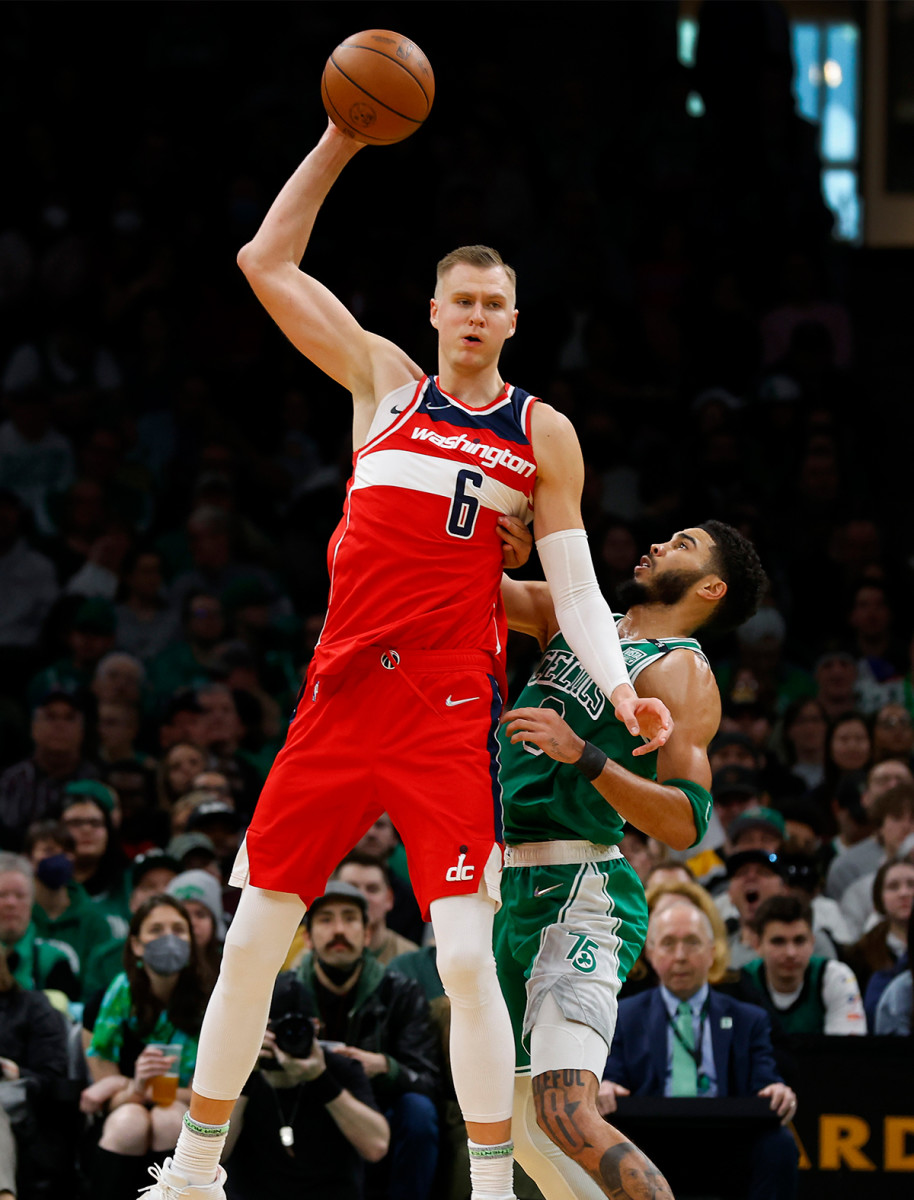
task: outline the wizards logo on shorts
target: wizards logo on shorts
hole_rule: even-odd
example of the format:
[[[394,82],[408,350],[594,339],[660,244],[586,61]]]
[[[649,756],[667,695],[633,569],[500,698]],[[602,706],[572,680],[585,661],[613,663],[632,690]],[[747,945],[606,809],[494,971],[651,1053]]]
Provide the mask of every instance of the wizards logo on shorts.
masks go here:
[[[575,939],[575,943],[566,956],[566,961],[570,961],[572,966],[581,973],[591,973],[595,971],[597,965],[596,952],[599,948],[599,943],[590,938],[585,934],[574,934],[569,931],[569,936]]]
[[[449,882],[461,882],[473,879],[475,869],[473,866],[468,866],[464,865],[466,856],[468,852],[468,846],[461,846],[456,866],[450,867],[446,873],[446,880]]]

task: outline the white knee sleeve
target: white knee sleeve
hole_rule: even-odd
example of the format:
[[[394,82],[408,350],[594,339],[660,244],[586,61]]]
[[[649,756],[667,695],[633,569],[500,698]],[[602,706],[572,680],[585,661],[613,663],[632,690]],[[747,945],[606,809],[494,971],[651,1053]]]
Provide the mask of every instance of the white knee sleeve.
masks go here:
[[[520,1077],[515,1080],[512,1132],[515,1148],[515,1159],[538,1186],[546,1200],[605,1200],[605,1193],[575,1161],[564,1154],[537,1125],[531,1077]]]
[[[208,1005],[201,1032],[193,1088],[199,1095],[216,1100],[236,1100],[257,1061],[268,1018],[274,983],[305,910],[304,904],[297,895],[267,891],[248,885],[244,889],[226,940],[219,978]]]
[[[566,1018],[551,991],[543,1000],[530,1036],[531,1062],[531,1074],[533,1078],[545,1072],[566,1069],[589,1070],[601,1081],[608,1054],[608,1047],[602,1037],[588,1026]]]
[[[436,940],[438,971],[451,1005],[450,1054],[454,1087],[465,1121],[491,1123],[505,1120],[511,1117],[514,1064],[514,1044],[509,1016],[498,983],[492,946],[494,906],[489,897],[478,894],[443,898],[431,902],[430,911]]]

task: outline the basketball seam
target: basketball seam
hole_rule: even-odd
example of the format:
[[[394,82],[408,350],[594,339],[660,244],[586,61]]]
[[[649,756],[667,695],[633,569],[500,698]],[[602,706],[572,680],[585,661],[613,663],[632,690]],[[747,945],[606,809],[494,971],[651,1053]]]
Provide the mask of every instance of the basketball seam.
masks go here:
[[[358,138],[364,140],[370,140],[380,145],[391,145],[403,140],[409,135],[403,135],[394,139],[385,139],[372,135],[366,131],[360,130],[356,131],[352,125],[346,120],[345,116],[334,102],[325,86],[323,90],[325,102],[330,104],[334,111],[343,123],[346,129],[358,134]],[[404,118],[408,120],[411,118]]]
[[[388,111],[404,120],[411,122],[417,125],[421,125],[425,118],[414,118],[399,111],[367,90],[364,85],[351,77],[336,61],[332,54],[329,61],[342,77],[368,97]],[[430,108],[427,95],[418,80],[400,64],[382,54],[388,61],[394,63],[398,68],[403,70],[419,87],[421,93],[426,101],[426,117]],[[367,47],[359,47],[363,49],[371,49]],[[370,52],[381,53],[373,50]]]
[[[385,58],[399,69],[403,70],[416,82],[429,104],[429,98],[425,88],[419,78],[396,58],[386,52],[375,47],[356,42],[347,41],[341,44],[337,49],[357,49],[371,52]]]

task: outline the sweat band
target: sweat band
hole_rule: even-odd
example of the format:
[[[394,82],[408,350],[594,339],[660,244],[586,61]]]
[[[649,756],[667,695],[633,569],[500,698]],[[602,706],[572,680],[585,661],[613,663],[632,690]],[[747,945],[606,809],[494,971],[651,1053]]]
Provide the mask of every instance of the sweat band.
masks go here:
[[[690,847],[696,845],[703,837],[708,828],[713,804],[711,793],[701,785],[688,779],[671,778],[663,781],[663,785],[678,788],[687,798],[691,806],[697,835]]]
[[[584,748],[580,758],[574,764],[577,769],[588,781],[592,782],[600,776],[609,756],[590,742],[585,740]]]

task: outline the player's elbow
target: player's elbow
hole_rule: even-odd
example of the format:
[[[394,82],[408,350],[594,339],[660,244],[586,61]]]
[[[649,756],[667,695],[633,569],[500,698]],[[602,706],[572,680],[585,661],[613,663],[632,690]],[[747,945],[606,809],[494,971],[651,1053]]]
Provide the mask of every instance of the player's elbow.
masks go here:
[[[237,264],[246,278],[250,281],[263,271],[263,265],[253,242],[248,242],[239,249],[236,258]]]

